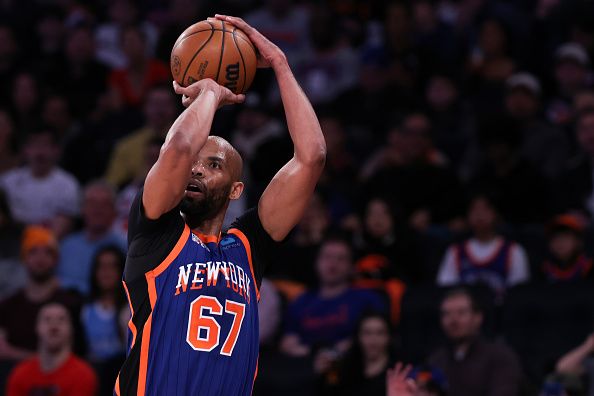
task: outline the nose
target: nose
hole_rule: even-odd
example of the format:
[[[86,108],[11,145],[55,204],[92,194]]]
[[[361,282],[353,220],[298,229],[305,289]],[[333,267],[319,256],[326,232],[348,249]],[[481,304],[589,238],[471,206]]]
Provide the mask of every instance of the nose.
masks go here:
[[[201,161],[197,161],[193,166],[191,172],[192,170],[192,176],[195,177],[203,177],[204,175],[204,167]]]

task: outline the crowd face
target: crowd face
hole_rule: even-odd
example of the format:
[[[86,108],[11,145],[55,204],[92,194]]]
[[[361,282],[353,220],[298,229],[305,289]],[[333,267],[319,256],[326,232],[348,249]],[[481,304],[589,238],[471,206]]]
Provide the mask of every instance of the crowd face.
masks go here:
[[[42,308],[38,315],[37,324],[37,333],[41,348],[51,352],[58,352],[69,346],[72,338],[72,325],[69,312],[65,307],[59,304],[50,304]]]
[[[22,73],[15,78],[13,88],[13,103],[15,107],[19,112],[24,113],[30,112],[37,105],[38,99],[38,90],[36,82],[30,74]]]
[[[66,46],[66,55],[69,61],[75,63],[83,63],[93,59],[95,51],[95,43],[90,31],[82,28],[73,31],[68,34]]]
[[[38,133],[30,136],[24,150],[24,153],[28,164],[33,174],[40,177],[46,176],[54,167],[59,157],[59,148],[50,132],[45,133]]]
[[[96,277],[98,288],[104,292],[110,292],[119,287],[122,275],[120,268],[121,268],[121,263],[119,262],[119,258],[113,251],[105,251],[99,255],[97,259]]]
[[[441,306],[441,322],[442,328],[448,339],[455,343],[463,342],[476,337],[479,333],[482,320],[482,314],[473,310],[472,303],[469,297],[463,294],[451,296],[445,299]]]
[[[477,198],[471,203],[468,214],[468,224],[472,231],[476,234],[490,233],[494,231],[497,219],[497,214],[495,210],[488,200],[484,198]]]
[[[564,93],[569,93],[583,87],[586,81],[588,72],[587,68],[574,61],[566,60],[562,60],[557,65],[555,69],[555,76],[560,89]]]
[[[378,317],[371,317],[364,320],[360,327],[358,338],[365,360],[373,360],[388,353],[390,338],[388,325],[384,320]]]
[[[427,101],[431,107],[438,111],[443,111],[449,108],[457,100],[457,91],[452,81],[444,77],[437,76],[437,77],[432,78],[428,85],[426,93]]]
[[[317,268],[320,284],[323,286],[336,286],[348,284],[353,270],[352,265],[352,260],[350,247],[346,243],[339,241],[328,241],[322,245],[317,260]]]
[[[144,108],[144,114],[146,119],[146,123],[153,128],[158,131],[166,129],[173,123],[177,115],[177,109],[175,99],[172,93],[172,91],[163,87],[151,90],[147,97]]]
[[[386,202],[380,199],[374,199],[368,203],[365,219],[365,225],[366,229],[371,236],[375,238],[381,238],[390,234],[393,229],[393,224],[392,215]]]
[[[129,64],[136,65],[144,63],[146,59],[146,41],[144,36],[141,31],[135,28],[128,28],[123,32],[122,39],[122,48],[125,55],[128,60]]]
[[[534,94],[522,89],[516,89],[508,94],[505,99],[506,108],[509,114],[513,117],[520,120],[529,119],[538,114],[539,104],[538,98]]]
[[[574,258],[581,249],[582,243],[579,237],[574,232],[568,231],[563,231],[555,234],[551,239],[549,243],[549,248],[554,257],[564,262],[566,262]]]
[[[41,283],[51,279],[54,275],[58,260],[58,254],[52,247],[44,246],[34,246],[26,252],[23,258],[23,262],[30,278],[36,282]]]
[[[113,192],[106,186],[95,185],[86,189],[83,199],[82,211],[85,227],[92,232],[100,234],[108,231],[112,225],[116,215],[114,196]]]

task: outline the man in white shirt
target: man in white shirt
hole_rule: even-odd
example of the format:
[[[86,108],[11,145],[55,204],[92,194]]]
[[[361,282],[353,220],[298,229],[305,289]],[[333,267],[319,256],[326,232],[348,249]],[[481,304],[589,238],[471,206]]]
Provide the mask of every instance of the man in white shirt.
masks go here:
[[[26,159],[26,165],[6,172],[0,176],[0,186],[6,193],[8,202],[14,219],[25,224],[49,224],[56,215],[76,216],[79,211],[79,184],[73,176],[60,168],[56,165],[59,158],[59,151],[58,138],[54,131],[47,129],[42,129],[29,134],[24,150],[24,155]]]
[[[449,247],[441,264],[437,279],[437,283],[441,286],[482,283],[492,288],[496,295],[501,296],[505,289],[528,280],[530,276],[527,256],[522,246],[499,235],[496,230],[497,218],[497,212],[491,200],[482,194],[471,200],[468,212],[468,223],[472,232],[472,237],[462,242]]]

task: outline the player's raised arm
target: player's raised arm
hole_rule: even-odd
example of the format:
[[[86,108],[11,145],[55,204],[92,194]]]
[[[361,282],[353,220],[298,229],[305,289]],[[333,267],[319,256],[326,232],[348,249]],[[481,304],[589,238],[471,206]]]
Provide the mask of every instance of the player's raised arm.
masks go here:
[[[244,31],[259,51],[258,67],[272,67],[276,75],[286,116],[289,132],[294,145],[294,156],[273,178],[260,199],[258,207],[259,216],[264,228],[274,240],[282,240],[299,221],[322,172],[326,155],[326,144],[316,115],[309,101],[296,80],[282,51],[255,29],[239,18],[217,14],[216,18],[227,21]]]
[[[190,176],[193,164],[200,150],[204,145],[209,135],[212,122],[216,109],[223,105],[243,102],[244,95],[236,95],[226,88],[209,79],[205,79],[197,82],[188,87],[182,87],[174,82],[175,92],[183,95],[183,104],[188,108],[180,114],[169,130],[165,142],[161,148],[159,158],[149,172],[146,179],[142,198],[146,216],[151,219],[156,219],[176,206],[182,199]]]

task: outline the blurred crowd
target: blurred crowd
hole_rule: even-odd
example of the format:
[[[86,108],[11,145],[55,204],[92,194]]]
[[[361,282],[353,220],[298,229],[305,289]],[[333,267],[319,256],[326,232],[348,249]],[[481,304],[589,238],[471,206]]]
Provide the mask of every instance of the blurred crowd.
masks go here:
[[[172,89],[168,62],[173,42],[186,27],[217,12],[241,16],[284,50],[296,76],[317,111],[328,148],[326,169],[302,220],[280,248],[261,286],[260,319],[261,356],[254,395],[540,395],[545,396],[594,395],[594,84],[594,2],[586,0],[412,0],[408,1],[314,0],[7,0],[0,3],[0,386],[9,395],[110,394],[125,353],[130,314],[121,280],[125,260],[128,210],[177,115],[184,109]],[[255,203],[271,178],[293,153],[272,71],[260,69],[243,105],[222,108],[216,115],[212,132],[229,140],[244,157],[245,195],[229,208],[226,224]]]

